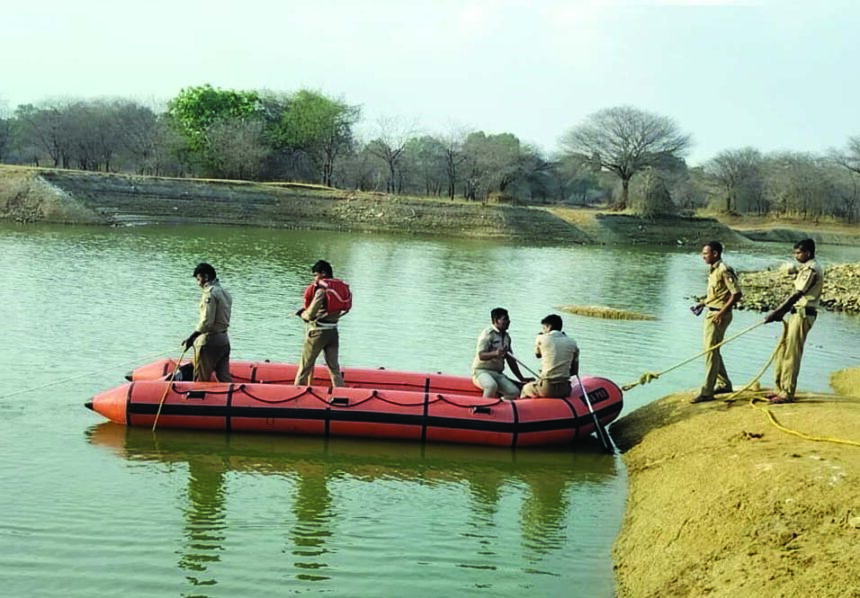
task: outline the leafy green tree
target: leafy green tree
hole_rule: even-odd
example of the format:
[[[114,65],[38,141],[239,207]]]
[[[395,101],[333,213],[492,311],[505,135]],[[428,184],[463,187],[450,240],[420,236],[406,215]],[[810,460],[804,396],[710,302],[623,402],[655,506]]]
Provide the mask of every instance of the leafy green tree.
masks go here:
[[[205,165],[205,156],[208,150],[207,129],[217,122],[233,119],[246,120],[262,117],[262,106],[259,94],[253,91],[220,90],[208,84],[202,86],[183,88],[178,95],[169,101],[167,113],[171,124],[186,141],[188,151],[183,153],[182,159],[186,161],[195,158],[204,162],[205,167],[213,168],[211,164]]]
[[[465,196],[469,199],[486,199],[492,191],[497,190],[502,194],[523,174],[523,156],[519,140],[515,135],[508,133],[486,135],[482,130],[468,134],[463,144],[463,151],[467,159]]]
[[[411,175],[412,188],[427,195],[441,195],[447,179],[446,166],[447,157],[445,144],[435,137],[427,135],[410,139],[405,146],[406,162],[405,168]]]
[[[562,145],[568,153],[596,162],[602,169],[612,172],[620,179],[622,186],[621,196],[616,205],[617,209],[626,209],[628,204],[629,184],[634,175],[648,167],[659,168],[669,159],[682,157],[691,144],[690,136],[682,133],[672,119],[627,106],[622,106],[601,110],[588,116],[583,123],[568,131],[562,139]]]
[[[301,90],[291,97],[278,125],[276,136],[278,145],[282,148],[307,154],[321,174],[321,182],[328,187],[332,185],[336,159],[353,145],[353,127],[360,115],[360,109],[313,91]]]

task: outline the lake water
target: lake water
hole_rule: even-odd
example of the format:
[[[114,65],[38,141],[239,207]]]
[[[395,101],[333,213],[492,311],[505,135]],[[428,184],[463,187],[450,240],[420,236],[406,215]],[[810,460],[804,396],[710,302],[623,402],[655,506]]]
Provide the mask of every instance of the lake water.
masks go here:
[[[234,359],[297,360],[303,331],[294,313],[314,261],[328,258],[338,276],[350,281],[357,304],[341,324],[341,364],[468,374],[476,338],[496,305],[510,309],[514,350],[535,370],[531,349],[541,318],[561,305],[605,305],[655,315],[656,321],[615,321],[564,315],[565,328],[582,346],[582,373],[606,376],[624,385],[646,372],[663,370],[701,351],[701,321],[688,312],[691,295],[704,293],[706,272],[698,248],[538,247],[492,242],[234,228],[178,227],[127,228],[27,227],[0,225],[0,361],[4,374],[0,383],[0,502],[0,572],[3,596],[262,596],[304,594],[339,596],[613,596],[611,548],[623,515],[627,479],[620,458],[603,454],[595,440],[571,450],[517,450],[352,440],[130,430],[107,423],[83,406],[92,394],[122,383],[125,372],[159,357],[180,355],[179,342],[194,329],[199,291],[191,274],[196,262],[210,261],[235,300],[231,332]],[[812,330],[801,373],[801,389],[826,391],[829,372],[860,362],[860,318],[825,312]],[[728,368],[736,386],[754,376],[771,353],[781,329],[769,325],[752,331],[723,349]],[[703,376],[701,360],[626,393],[625,413],[673,391],[697,389]],[[782,263],[792,253],[789,245],[768,245],[754,252],[725,254],[735,268],[752,269]],[[827,263],[860,260],[860,248],[821,247],[818,256]],[[737,312],[729,334],[753,325],[762,314]]]

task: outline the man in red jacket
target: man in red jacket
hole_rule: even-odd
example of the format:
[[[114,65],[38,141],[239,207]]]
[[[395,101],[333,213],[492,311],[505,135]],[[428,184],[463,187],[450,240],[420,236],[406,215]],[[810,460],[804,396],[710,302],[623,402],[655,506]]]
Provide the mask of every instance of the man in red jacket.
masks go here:
[[[305,291],[304,307],[296,313],[306,322],[306,332],[301,356],[294,384],[304,386],[312,384],[314,363],[322,351],[333,387],[341,387],[345,385],[338,364],[339,338],[337,324],[339,320],[348,310],[351,303],[351,297],[348,285],[342,281],[333,277],[332,265],[324,260],[319,260],[311,268],[314,280]]]

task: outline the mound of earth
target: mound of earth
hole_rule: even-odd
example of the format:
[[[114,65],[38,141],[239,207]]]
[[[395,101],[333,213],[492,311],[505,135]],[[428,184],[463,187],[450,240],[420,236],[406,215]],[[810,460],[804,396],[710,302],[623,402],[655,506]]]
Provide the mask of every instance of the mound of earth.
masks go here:
[[[826,596],[859,597],[860,564],[856,557],[860,528],[860,396],[801,394],[796,403],[774,406],[752,401],[754,395],[742,396],[730,404],[722,401],[692,405],[688,402],[693,393],[672,395],[638,409],[610,427],[629,471],[630,488],[624,525],[613,549],[619,597],[706,596]],[[857,390],[860,369],[834,376]],[[800,436],[779,429],[776,424],[804,435]]]

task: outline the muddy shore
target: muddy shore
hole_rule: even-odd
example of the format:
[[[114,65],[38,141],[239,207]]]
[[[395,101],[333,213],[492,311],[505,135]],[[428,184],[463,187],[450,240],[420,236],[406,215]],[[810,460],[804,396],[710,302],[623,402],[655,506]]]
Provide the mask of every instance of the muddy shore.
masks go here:
[[[703,239],[718,238],[733,248],[753,244],[757,241],[711,217],[681,217],[656,220],[586,208],[536,207],[474,202],[436,198],[395,196],[382,193],[349,191],[297,183],[256,183],[237,181],[168,178],[19,167],[0,165],[0,220],[22,223],[60,223],[116,226],[185,223],[372,232],[511,240],[535,244],[643,244],[699,247]],[[822,243],[830,236],[835,242],[860,244],[860,231],[853,236],[840,230],[833,233],[823,230],[780,233],[799,238],[809,233]]]
[[[732,403],[717,402],[689,405],[690,393],[671,395],[634,411],[611,426],[611,433],[622,450],[629,477],[629,491],[623,527],[614,547],[618,596],[631,598],[675,596],[756,597],[860,597],[860,562],[856,557],[860,533],[860,368],[835,373],[831,385],[843,394],[800,394],[796,403],[776,406],[751,401],[756,395],[741,396]],[[779,424],[804,436],[783,432],[768,418],[769,410]]]

